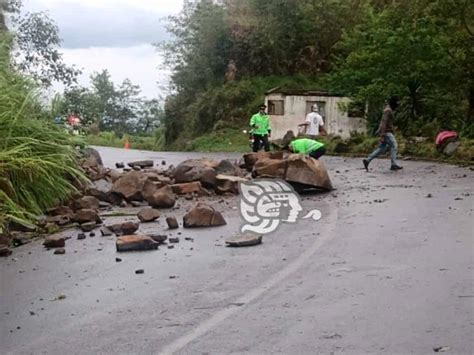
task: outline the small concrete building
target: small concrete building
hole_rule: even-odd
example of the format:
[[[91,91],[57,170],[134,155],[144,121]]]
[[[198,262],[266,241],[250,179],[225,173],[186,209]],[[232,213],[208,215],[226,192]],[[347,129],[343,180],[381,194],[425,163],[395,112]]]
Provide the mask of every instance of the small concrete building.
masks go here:
[[[351,132],[365,133],[367,128],[365,119],[363,117],[363,108],[352,107],[351,100],[347,97],[329,95],[327,92],[317,91],[286,91],[279,88],[275,88],[265,93],[265,103],[271,119],[272,133],[272,139],[278,139],[282,138],[288,130],[292,130],[297,136],[298,132],[298,124],[303,123],[307,114],[311,111],[312,105],[316,103],[319,108],[319,112],[323,118],[324,122],[324,126],[328,134],[338,135],[345,139],[350,137]]]

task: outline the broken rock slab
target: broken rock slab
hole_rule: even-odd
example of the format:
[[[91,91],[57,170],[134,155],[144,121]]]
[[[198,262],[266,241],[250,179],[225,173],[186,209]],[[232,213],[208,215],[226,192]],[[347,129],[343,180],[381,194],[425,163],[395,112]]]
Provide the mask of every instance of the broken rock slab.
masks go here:
[[[102,222],[96,210],[90,209],[81,209],[77,211],[76,212],[74,218],[75,221],[81,224],[88,222],[93,222],[100,223]]]
[[[238,235],[233,237],[226,240],[226,243],[228,247],[239,247],[252,246],[257,245],[262,243],[263,236],[262,235],[258,235],[251,233],[243,233],[245,234]]]
[[[221,213],[217,211],[212,207],[208,205],[202,203],[198,203],[194,208],[183,217],[183,226],[186,228],[207,227],[214,226],[221,226],[227,224]]]
[[[160,217],[160,213],[159,210],[153,208],[147,207],[140,210],[137,215],[138,219],[142,222],[150,222],[154,221]]]
[[[158,247],[159,243],[155,241],[151,238],[147,236],[143,235],[126,235],[117,238],[116,243],[116,249],[118,252],[131,251],[156,250]]]
[[[131,222],[125,222],[123,223],[122,223],[106,226],[106,228],[114,233],[114,234],[119,235],[127,235],[135,233],[138,229],[139,227],[139,223]]]

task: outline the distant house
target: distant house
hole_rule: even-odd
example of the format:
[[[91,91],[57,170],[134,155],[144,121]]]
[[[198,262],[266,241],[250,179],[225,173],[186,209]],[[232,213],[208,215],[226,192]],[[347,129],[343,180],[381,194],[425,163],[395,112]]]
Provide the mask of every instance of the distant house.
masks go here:
[[[316,103],[319,108],[319,113],[323,116],[325,129],[330,134],[338,135],[344,138],[350,137],[351,132],[355,132],[366,133],[366,122],[363,118],[363,109],[351,106],[351,100],[347,97],[329,95],[327,92],[317,91],[286,91],[279,88],[275,88],[265,93],[265,102],[267,106],[268,113],[271,117],[272,133],[272,139],[277,139],[282,138],[288,130],[292,130],[296,135],[298,132],[298,124],[303,123],[307,113],[311,112],[311,106]]]

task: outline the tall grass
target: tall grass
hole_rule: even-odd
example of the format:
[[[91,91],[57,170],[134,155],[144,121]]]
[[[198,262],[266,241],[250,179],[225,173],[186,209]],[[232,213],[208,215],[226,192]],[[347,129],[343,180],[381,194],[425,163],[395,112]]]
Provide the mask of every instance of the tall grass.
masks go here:
[[[55,127],[38,98],[39,92],[28,80],[12,70],[9,64],[9,39],[0,37],[0,234],[6,230],[11,221],[25,225],[31,225],[37,216],[46,209],[68,198],[75,189],[72,183],[73,179],[84,179],[83,175],[77,167],[77,157],[74,147],[75,143],[73,137]]]

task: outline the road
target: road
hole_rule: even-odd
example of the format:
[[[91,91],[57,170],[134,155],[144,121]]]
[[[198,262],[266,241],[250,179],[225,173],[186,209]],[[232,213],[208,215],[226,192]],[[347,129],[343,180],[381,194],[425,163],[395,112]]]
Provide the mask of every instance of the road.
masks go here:
[[[270,354],[431,354],[437,346],[453,354],[470,354],[474,352],[473,225],[474,172],[467,168],[424,162],[405,161],[403,171],[390,172],[388,160],[375,160],[368,174],[361,168],[361,160],[336,157],[323,157],[336,190],[330,193],[301,196],[304,210],[319,209],[323,215],[320,221],[299,220],[296,224],[284,224],[259,246],[244,248],[225,248],[224,239],[236,233],[241,222],[238,211],[238,197],[206,199],[227,218],[227,226],[198,230],[180,229],[172,233],[167,232],[163,221],[141,226],[142,231],[162,231],[181,238],[173,250],[163,246],[157,251],[116,254],[113,237],[99,237],[76,240],[77,231],[67,231],[73,238],[67,241],[65,255],[54,255],[37,241],[15,249],[12,257],[0,259],[1,293],[0,316],[1,337],[0,350],[1,354],[91,354],[95,353],[112,354]],[[175,164],[184,159],[204,154],[143,152],[100,147],[106,165],[140,158]],[[179,200],[180,209],[163,212],[164,217],[175,214],[179,219],[194,202]],[[135,274],[135,269],[144,269],[144,274]],[[204,155],[219,158],[225,155]],[[123,262],[115,262],[118,255]],[[224,157],[239,158],[231,154]]]

